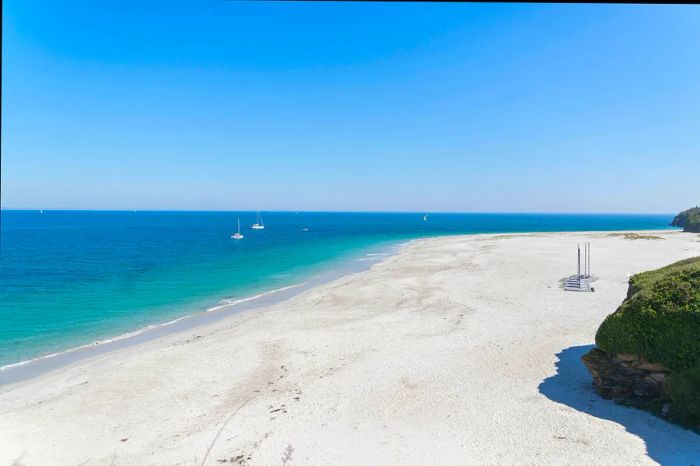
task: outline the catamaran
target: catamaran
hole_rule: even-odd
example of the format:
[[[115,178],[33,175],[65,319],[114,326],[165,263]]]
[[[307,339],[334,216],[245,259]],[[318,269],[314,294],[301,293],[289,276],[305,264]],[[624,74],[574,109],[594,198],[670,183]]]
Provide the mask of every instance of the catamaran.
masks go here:
[[[250,227],[253,229],[260,230],[265,228],[259,211],[257,211],[257,222]]]
[[[240,220],[238,217],[238,231],[235,233],[231,235],[231,239],[234,239],[239,240],[244,238],[244,234],[243,236],[240,232]]]

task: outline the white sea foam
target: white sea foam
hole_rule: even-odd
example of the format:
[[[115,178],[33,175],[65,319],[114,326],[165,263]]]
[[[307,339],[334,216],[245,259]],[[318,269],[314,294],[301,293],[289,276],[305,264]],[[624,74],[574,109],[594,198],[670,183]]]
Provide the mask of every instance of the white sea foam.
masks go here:
[[[61,351],[23,361],[2,366],[0,366],[0,371],[2,371],[15,367],[26,365],[35,361],[49,359],[63,354],[104,344],[131,338],[152,329],[172,325],[182,320],[192,317],[192,315],[190,314],[159,324],[152,324],[135,331],[129,332],[110,338],[101,340],[97,340],[93,342]]]
[[[220,301],[222,303],[206,310],[206,312],[210,312],[226,307],[236,305],[241,303],[255,300],[268,295],[295,288],[305,285],[308,282],[304,282],[292,285],[264,292],[250,297],[237,299],[226,298]]]

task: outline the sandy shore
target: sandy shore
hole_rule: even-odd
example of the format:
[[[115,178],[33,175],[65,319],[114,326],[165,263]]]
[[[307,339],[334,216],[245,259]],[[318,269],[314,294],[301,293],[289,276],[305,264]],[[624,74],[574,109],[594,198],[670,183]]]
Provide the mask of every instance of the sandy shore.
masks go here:
[[[571,233],[458,236],[417,241],[370,270],[341,278],[276,305],[235,315],[218,322],[89,359],[24,382],[0,388],[0,464],[51,465],[119,464],[254,464],[258,465],[401,464],[700,464],[700,436],[633,409],[621,407],[597,397],[579,357],[591,347],[598,324],[624,299],[629,275],[700,254],[700,235],[659,231],[662,240],[630,240],[601,233]],[[558,280],[575,272],[575,245],[585,240],[592,244],[596,293],[563,292]]]

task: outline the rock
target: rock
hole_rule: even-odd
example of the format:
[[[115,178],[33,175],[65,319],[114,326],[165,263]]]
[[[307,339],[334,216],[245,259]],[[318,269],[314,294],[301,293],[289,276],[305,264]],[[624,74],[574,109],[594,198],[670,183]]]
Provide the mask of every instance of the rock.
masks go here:
[[[651,372],[670,372],[665,366],[659,363],[650,363],[642,360],[637,366],[640,369]]]
[[[639,360],[639,356],[632,354],[618,353],[615,357],[619,360],[627,362],[631,362]]]
[[[648,376],[647,377],[655,381],[663,384],[666,381],[667,377],[667,373],[658,372],[657,373],[653,373]]]
[[[661,410],[661,414],[664,416],[667,416],[670,411],[671,405],[670,403],[664,403]]]
[[[601,349],[594,348],[581,358],[593,377],[595,389],[601,396],[618,401],[647,401],[658,400],[664,398],[663,387],[666,377],[664,373],[650,372],[641,368],[637,361],[646,362],[635,355],[624,355],[622,359],[618,355],[613,357]]]

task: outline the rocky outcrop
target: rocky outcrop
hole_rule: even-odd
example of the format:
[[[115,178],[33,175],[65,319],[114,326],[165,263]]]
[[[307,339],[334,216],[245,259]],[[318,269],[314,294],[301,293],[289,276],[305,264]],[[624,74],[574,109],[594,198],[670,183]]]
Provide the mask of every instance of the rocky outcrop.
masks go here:
[[[671,224],[673,226],[682,227],[685,232],[700,232],[700,207],[696,206],[680,213],[674,218]]]
[[[669,370],[661,364],[648,362],[636,355],[628,354],[611,355],[600,349],[594,348],[581,358],[593,377],[595,390],[603,397],[609,399],[630,404],[656,404],[661,407],[669,401],[664,394],[664,385],[669,375]]]
[[[657,270],[640,273],[631,277],[627,297],[615,312],[606,317],[596,333],[596,347],[583,357],[583,361],[593,375],[595,388],[602,396],[647,409],[692,428],[700,428],[700,257],[680,261]]]

